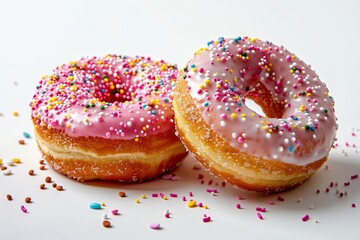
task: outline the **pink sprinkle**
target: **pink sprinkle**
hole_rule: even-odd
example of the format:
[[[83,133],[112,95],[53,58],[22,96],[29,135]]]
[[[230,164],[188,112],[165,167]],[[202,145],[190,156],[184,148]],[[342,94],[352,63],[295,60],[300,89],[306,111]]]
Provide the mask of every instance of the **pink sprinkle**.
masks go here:
[[[204,215],[203,219],[202,220],[204,223],[209,222],[211,221],[211,217],[209,216]]]
[[[238,203],[237,205],[236,203],[236,208],[239,209],[241,209],[241,205]]]
[[[213,180],[211,178],[208,183],[210,186],[213,182]]]
[[[162,198],[164,198],[165,195],[163,193],[159,193],[159,196]]]
[[[204,206],[203,205],[200,201],[198,204],[198,205],[200,208]]]
[[[153,193],[152,196],[153,197],[158,197],[158,194],[157,193]]]
[[[22,212],[27,213],[27,208],[26,210],[25,206],[22,205],[21,208]]]
[[[270,200],[268,202],[269,205],[274,205],[276,203],[274,201]]]
[[[351,176],[351,180],[357,179],[358,178],[358,174],[353,175]]]
[[[175,198],[179,196],[175,193],[170,193],[170,197],[174,197]]]
[[[215,189],[207,189],[206,191],[209,193],[217,193],[219,192]]]
[[[110,212],[114,215],[118,215],[119,214],[118,209],[115,209]]]
[[[184,195],[182,198],[183,201],[187,201],[186,197]]]
[[[173,174],[165,174],[167,175],[163,175],[161,178],[164,180],[171,180],[173,176]]]
[[[193,193],[191,192],[189,192],[189,196],[192,197],[193,197]]]
[[[257,213],[257,217],[261,220],[263,220],[263,216],[259,213]]]
[[[279,201],[285,201],[285,200],[282,196],[278,196],[277,199]]]
[[[304,222],[308,220],[310,218],[309,215],[306,215],[302,217],[302,221]]]
[[[156,230],[161,229],[160,224],[158,223],[152,223],[154,224],[150,224],[149,227],[152,229]]]
[[[239,200],[243,200],[246,199],[242,196],[237,196],[236,199]]]
[[[180,177],[176,175],[175,175],[171,177],[171,180],[174,181],[179,181],[180,179]]]
[[[170,218],[170,213],[166,213],[165,216],[165,218]]]
[[[203,67],[202,69],[201,67],[199,70],[200,73],[203,73],[204,71]]]
[[[320,192],[319,188],[318,190],[317,188],[316,193],[319,194]]]
[[[266,212],[266,208],[256,207],[256,211],[262,212]]]
[[[356,207],[356,204],[354,203],[353,202],[351,206],[354,208]]]

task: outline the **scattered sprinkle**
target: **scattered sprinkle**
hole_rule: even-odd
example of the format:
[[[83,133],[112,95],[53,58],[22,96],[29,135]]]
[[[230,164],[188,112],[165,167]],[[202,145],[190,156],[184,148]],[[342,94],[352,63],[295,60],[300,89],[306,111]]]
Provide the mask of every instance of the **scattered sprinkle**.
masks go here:
[[[104,220],[102,223],[105,228],[107,228],[111,227],[111,222],[108,220]]]
[[[102,207],[100,203],[93,202],[95,203],[92,203],[88,206],[92,209],[101,209],[101,207]]]
[[[149,225],[149,228],[152,229],[157,230],[161,229],[161,227],[159,223],[153,223]]]
[[[302,221],[304,222],[308,220],[310,218],[309,215],[306,215],[302,217]]]

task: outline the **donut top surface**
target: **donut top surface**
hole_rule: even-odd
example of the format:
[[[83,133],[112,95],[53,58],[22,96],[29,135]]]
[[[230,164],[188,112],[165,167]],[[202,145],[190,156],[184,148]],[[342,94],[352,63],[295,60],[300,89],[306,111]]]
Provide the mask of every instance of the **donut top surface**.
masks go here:
[[[270,42],[248,37],[239,37],[231,39],[226,39],[221,37],[217,40],[208,42],[208,46],[195,52],[194,57],[180,73],[179,79],[186,79],[190,93],[197,107],[208,126],[217,133],[233,147],[250,155],[269,160],[274,160],[297,165],[305,165],[328,155],[334,141],[337,128],[333,98],[329,96],[328,89],[315,72],[306,64],[283,47],[279,47]],[[275,117],[268,117],[254,111],[246,106],[246,99],[250,94],[254,96],[262,94],[260,84],[269,94],[268,102],[272,101],[281,106],[281,112]]]
[[[36,124],[50,128],[58,129],[73,137],[88,136],[116,139],[133,139],[137,142],[141,137],[169,130],[174,127],[172,104],[172,89],[178,73],[177,67],[162,60],[157,61],[144,57],[132,57],[117,55],[107,55],[103,57],[86,57],[59,66],[49,75],[43,76],[36,87],[36,91],[30,104],[32,110],[31,115]]]

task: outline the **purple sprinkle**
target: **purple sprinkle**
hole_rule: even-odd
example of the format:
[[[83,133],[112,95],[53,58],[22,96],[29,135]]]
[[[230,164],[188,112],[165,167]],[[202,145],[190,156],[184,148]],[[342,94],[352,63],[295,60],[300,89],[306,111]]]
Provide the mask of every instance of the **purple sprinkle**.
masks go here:
[[[156,230],[161,229],[160,224],[158,223],[153,223],[149,225],[149,228]]]
[[[203,205],[200,201],[198,204],[199,207],[203,207]]]
[[[302,221],[304,222],[308,220],[310,218],[309,215],[306,215],[302,217]]]
[[[350,182],[346,182],[345,181],[344,186],[349,186],[350,184]]]

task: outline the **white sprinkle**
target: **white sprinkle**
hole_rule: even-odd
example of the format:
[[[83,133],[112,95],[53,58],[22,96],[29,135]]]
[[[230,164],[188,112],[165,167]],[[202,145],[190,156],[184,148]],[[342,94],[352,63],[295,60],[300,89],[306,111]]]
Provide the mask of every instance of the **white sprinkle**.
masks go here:
[[[283,152],[284,148],[282,146],[280,147],[279,148],[279,152]]]
[[[220,121],[220,126],[225,127],[226,124],[225,121]]]
[[[7,170],[3,170],[2,173],[4,175],[11,175],[12,173],[10,169],[5,169]]]
[[[314,205],[311,204],[309,207],[309,209],[314,209]]]
[[[271,138],[271,134],[270,133],[266,133],[266,138],[270,139]]]

